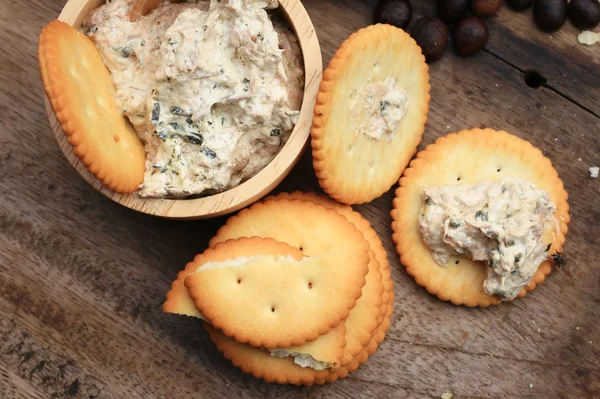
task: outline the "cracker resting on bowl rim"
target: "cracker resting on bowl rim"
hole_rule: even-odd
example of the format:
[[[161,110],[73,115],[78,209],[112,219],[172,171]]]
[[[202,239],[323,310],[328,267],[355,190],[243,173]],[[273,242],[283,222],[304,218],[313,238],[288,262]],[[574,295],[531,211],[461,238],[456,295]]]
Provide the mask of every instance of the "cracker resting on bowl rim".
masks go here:
[[[383,194],[396,182],[414,154],[422,136],[427,118],[430,96],[429,71],[421,50],[413,39],[403,30],[387,25],[377,24],[360,30],[349,37],[336,52],[323,76],[314,113],[311,141],[313,152],[313,164],[321,186],[333,199],[348,204],[357,204],[369,202]]]
[[[146,157],[142,143],[133,130],[121,115],[113,98],[114,88],[110,75],[92,41],[73,27],[61,21],[54,20],[45,27],[40,35],[38,50],[39,67],[44,89],[49,101],[63,132],[73,148],[73,152],[93,175],[111,190],[123,193],[132,193],[143,182]]]
[[[392,217],[393,238],[402,263],[419,284],[438,297],[458,305],[475,306],[486,306],[500,304],[500,298],[485,294],[482,287],[486,274],[485,265],[481,262],[474,262],[464,257],[453,257],[446,268],[439,266],[432,257],[431,251],[424,242],[419,231],[418,222],[422,204],[421,195],[424,188],[453,184],[475,184],[484,181],[497,181],[510,176],[533,182],[539,189],[547,191],[556,208],[554,216],[559,228],[555,235],[545,231],[546,240],[551,241],[550,254],[559,252],[564,243],[570,219],[567,193],[556,171],[548,158],[544,157],[541,151],[526,141],[508,133],[489,129],[473,129],[462,131],[442,137],[419,153],[406,170],[400,181],[393,204]],[[540,264],[531,281],[519,292],[518,297],[522,297],[542,283],[551,271],[551,262],[547,260]]]

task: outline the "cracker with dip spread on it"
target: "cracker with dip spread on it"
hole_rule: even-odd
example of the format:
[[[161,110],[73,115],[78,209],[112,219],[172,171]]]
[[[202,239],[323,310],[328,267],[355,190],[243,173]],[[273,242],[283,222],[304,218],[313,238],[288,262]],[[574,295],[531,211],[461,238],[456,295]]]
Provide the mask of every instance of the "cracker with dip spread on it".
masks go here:
[[[288,139],[297,121],[304,86],[304,72],[301,66],[301,51],[294,33],[275,13],[266,12],[279,6],[275,0],[221,1],[215,0],[183,3],[131,0],[113,0],[92,11],[85,20],[82,29],[94,42],[111,74],[116,89],[114,98],[121,112],[131,123],[144,144],[147,157],[143,182],[136,193],[141,197],[164,198],[179,198],[223,192],[240,184],[255,175],[274,159]]]
[[[73,152],[93,175],[107,187],[115,192],[128,193],[135,191],[143,181],[145,164],[145,153],[141,142],[126,120],[121,115],[113,97],[114,89],[109,72],[104,65],[98,51],[90,39],[80,32],[66,23],[56,20],[49,23],[40,34],[38,50],[39,67],[44,90],[64,134],[73,148]]]
[[[369,202],[383,194],[396,182],[414,154],[423,134],[429,108],[430,94],[429,72],[420,48],[406,32],[393,26],[377,24],[360,30],[349,37],[337,51],[324,73],[315,107],[311,137],[314,165],[320,186],[333,198],[345,204],[357,204]]]
[[[400,180],[393,204],[393,238],[402,263],[419,284],[438,297],[458,305],[475,306],[487,306],[523,296],[543,282],[551,270],[551,255],[561,253],[570,220],[567,192],[550,160],[528,142],[506,132],[487,129],[472,129],[442,137],[418,153]]]

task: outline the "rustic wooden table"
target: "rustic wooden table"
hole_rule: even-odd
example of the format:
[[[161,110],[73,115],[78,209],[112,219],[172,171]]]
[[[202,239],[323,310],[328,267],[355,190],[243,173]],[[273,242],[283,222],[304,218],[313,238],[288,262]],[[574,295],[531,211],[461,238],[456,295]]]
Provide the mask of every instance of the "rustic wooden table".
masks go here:
[[[530,13],[518,14],[505,8],[489,21],[491,37],[486,49],[470,59],[460,59],[448,48],[445,58],[431,66],[432,97],[430,114],[422,146],[442,135],[467,127],[484,126],[507,130],[532,141],[553,161],[569,192],[572,219],[565,249],[569,264],[555,269],[544,284],[524,299],[486,309],[468,309],[440,301],[415,284],[400,265],[392,245],[390,224],[391,192],[358,210],[373,223],[388,251],[395,283],[395,312],[387,339],[365,365],[345,380],[321,387],[299,388],[266,384],[240,373],[215,349],[198,321],[165,314],[159,309],[170,283],[186,262],[206,247],[208,239],[225,220],[183,222],[154,219],[126,209],[99,195],[70,167],[54,141],[45,114],[36,56],[37,36],[43,25],[58,15],[65,0],[17,2],[0,0],[0,126],[0,398],[27,398],[347,397],[439,398],[443,393],[453,393],[455,398],[600,398],[600,204],[600,180],[590,179],[588,167],[600,164],[600,48],[577,45],[576,30],[568,24],[558,34],[543,34],[534,27]],[[370,23],[375,1],[343,0],[305,0],[305,5],[319,33],[325,64],[348,34]],[[277,190],[318,190],[309,154]],[[524,78],[527,70],[537,71],[548,80],[541,88],[529,88]],[[412,1],[419,15],[432,14],[433,1]]]

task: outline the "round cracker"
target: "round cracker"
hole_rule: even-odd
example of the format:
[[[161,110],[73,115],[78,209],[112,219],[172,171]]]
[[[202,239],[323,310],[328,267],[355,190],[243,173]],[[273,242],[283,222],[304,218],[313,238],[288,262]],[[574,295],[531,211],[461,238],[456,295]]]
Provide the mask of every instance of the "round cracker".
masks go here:
[[[384,288],[381,267],[387,267],[387,258],[380,239],[367,220],[349,206],[338,203],[325,196],[310,192],[303,192],[297,191],[290,193],[283,193],[273,196],[267,197],[266,200],[288,199],[298,199],[313,202],[334,209],[348,220],[363,234],[371,249],[370,254],[369,271],[366,277],[366,282],[355,308],[351,310],[350,314],[345,323],[347,332],[342,365],[349,363],[370,341],[374,331],[381,323],[385,311],[383,298]],[[376,250],[379,257],[374,256]],[[386,291],[386,296],[389,300],[389,295]]]
[[[506,177],[513,177],[533,182],[538,188],[547,191],[557,208],[554,216],[561,229],[555,234],[549,231],[544,234],[544,242],[553,242],[549,254],[560,251],[565,239],[570,219],[567,200],[568,196],[559,177],[550,160],[543,156],[542,152],[526,141],[503,131],[488,129],[473,129],[462,131],[442,137],[419,153],[406,170],[400,181],[393,204],[392,218],[393,238],[402,263],[419,284],[438,297],[458,305],[475,306],[487,306],[501,303],[500,298],[485,294],[482,287],[486,276],[485,265],[462,257],[454,257],[458,264],[451,263],[445,268],[440,266],[433,260],[430,250],[422,240],[418,227],[418,219],[422,206],[421,193],[425,187],[455,184],[475,184],[488,180],[496,181]],[[551,263],[547,261],[540,265],[531,282],[517,296],[522,297],[544,281],[551,270]]]
[[[377,24],[364,28],[351,35],[336,52],[324,73],[316,103],[311,134],[314,167],[321,186],[331,197],[345,204],[356,204],[368,202],[382,195],[395,183],[415,152],[423,133],[429,107],[430,93],[429,72],[420,48],[406,32],[393,26]],[[361,93],[369,82],[382,82],[391,77],[395,78],[398,86],[407,94],[407,111],[391,140],[373,138],[357,131],[360,122],[365,116],[365,112],[350,112],[356,93]]]
[[[38,51],[39,67],[44,89],[53,110],[64,134],[73,148],[73,152],[93,175],[108,188],[117,192],[130,193],[138,189],[144,178],[146,154],[139,138],[121,114],[114,99],[114,88],[109,72],[105,66],[97,49],[89,38],[71,26],[61,21],[56,20],[49,23],[40,34]]]
[[[359,246],[342,250],[332,250],[319,255],[300,259],[284,254],[267,255],[239,260],[234,254],[241,252],[243,248],[267,244],[273,241],[257,237],[238,239],[219,243],[207,251],[222,252],[227,260],[236,260],[225,264],[217,262],[211,266],[199,265],[196,272],[186,277],[184,283],[196,307],[208,322],[228,336],[256,347],[272,349],[299,346],[323,336],[343,322],[357,305],[357,300],[361,295],[368,269],[369,253]],[[340,336],[345,337],[345,329]],[[337,363],[337,359],[327,363]]]

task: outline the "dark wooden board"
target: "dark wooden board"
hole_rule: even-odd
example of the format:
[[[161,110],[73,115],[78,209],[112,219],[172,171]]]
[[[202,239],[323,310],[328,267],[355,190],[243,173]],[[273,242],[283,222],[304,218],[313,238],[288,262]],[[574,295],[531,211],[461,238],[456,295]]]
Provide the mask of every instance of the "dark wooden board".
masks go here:
[[[391,191],[369,204],[356,208],[371,221],[387,248],[395,284],[395,312],[388,338],[366,364],[345,380],[321,387],[299,388],[266,384],[240,373],[216,350],[197,321],[164,314],[159,309],[170,283],[184,264],[200,251],[225,219],[188,222],[169,221],[147,217],[119,206],[95,192],[71,168],[54,142],[45,115],[35,53],[37,36],[43,25],[59,14],[63,0],[18,2],[0,1],[0,38],[0,205],[0,398],[21,398],[347,397],[439,398],[443,392],[452,392],[455,398],[600,398],[600,266],[598,261],[600,229],[600,181],[589,178],[588,167],[600,164],[597,75],[600,62],[598,50],[570,44],[572,26],[552,38],[536,31],[528,16],[504,10],[490,22],[492,38],[486,50],[467,60],[455,56],[449,47],[443,60],[431,66],[432,104],[422,147],[446,133],[479,125],[506,130],[532,141],[553,161],[569,192],[572,219],[565,249],[568,265],[554,270],[545,283],[524,299],[487,309],[466,309],[440,301],[415,284],[400,265],[392,245],[390,223]],[[348,34],[370,23],[375,1],[308,0],[303,1],[318,31],[325,64]],[[278,190],[319,190],[308,153]],[[524,84],[523,71],[534,67],[548,78],[548,87],[533,89]],[[431,13],[431,2],[413,2],[419,14]],[[579,80],[554,79],[565,74]]]

